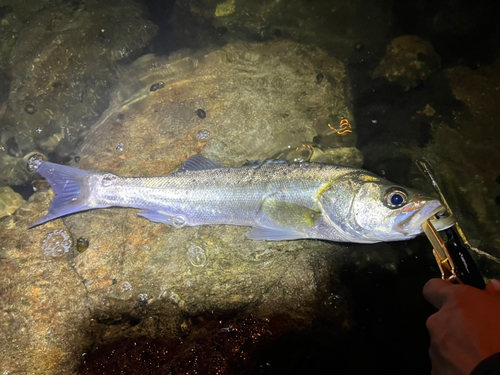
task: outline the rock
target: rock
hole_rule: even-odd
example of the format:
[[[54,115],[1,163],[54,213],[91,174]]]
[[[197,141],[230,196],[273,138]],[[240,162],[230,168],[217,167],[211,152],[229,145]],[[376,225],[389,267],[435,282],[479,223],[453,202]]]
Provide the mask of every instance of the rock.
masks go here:
[[[133,173],[136,164],[142,165],[141,173],[167,173],[178,168],[184,159],[196,153],[231,166],[240,166],[248,160],[257,160],[270,157],[278,151],[312,142],[315,136],[322,135],[322,143],[346,147],[356,146],[356,131],[340,135],[330,129],[329,123],[339,124],[342,118],[354,118],[346,105],[344,93],[348,84],[343,64],[316,47],[308,47],[289,42],[274,42],[265,44],[232,44],[208,54],[201,59],[182,55],[167,60],[144,55],[129,70],[123,72],[115,103],[109,108],[104,117],[87,136],[87,141],[77,152],[81,158],[79,168],[99,169],[125,174]],[[317,71],[322,71],[329,81],[321,85],[316,84]],[[166,87],[154,92],[150,91],[151,84],[163,81]],[[208,116],[202,119],[195,112],[202,107]],[[124,151],[119,155],[115,149],[121,141]],[[153,159],[162,160],[161,164],[147,162]],[[198,134],[210,134],[205,137]]]
[[[291,326],[307,325],[316,317],[323,316],[341,331],[351,326],[345,297],[331,298],[343,293],[336,275],[344,247],[322,241],[253,242],[244,237],[249,228],[230,226],[202,226],[177,229],[139,217],[134,209],[102,209],[75,214],[25,231],[26,227],[41,217],[49,206],[50,194],[39,191],[12,216],[0,222],[0,231],[3,235],[1,254],[0,291],[3,320],[0,363],[5,364],[5,371],[73,374],[81,362],[82,354],[95,347],[104,348],[89,358],[82,370],[98,364],[111,345],[131,354],[132,342],[150,342],[177,354],[170,368],[181,369],[195,357],[206,368],[213,368],[212,359],[204,354],[215,344],[222,343],[220,368],[228,368],[234,359],[231,348],[252,332],[263,337],[246,345],[252,354],[258,343],[266,343],[269,331],[278,337]],[[241,165],[247,160],[262,160],[291,144],[310,143],[319,132],[335,139],[341,137],[327,126],[331,119],[352,118],[344,97],[346,79],[343,65],[316,47],[306,47],[290,42],[274,42],[266,44],[233,44],[200,58],[178,55],[167,60],[146,55],[120,74],[120,85],[110,96],[114,99],[100,121],[90,129],[82,145],[74,151],[80,156],[78,168],[112,172],[124,176],[146,176],[163,175],[175,170],[190,156],[197,153],[231,166]],[[88,248],[80,254],[75,244],[80,237],[88,239]],[[207,337],[191,326],[206,320]],[[201,348],[195,353],[187,346],[178,346],[180,338]],[[164,82],[162,90],[150,91],[151,84]],[[316,80],[318,70],[327,78],[319,86]],[[346,140],[346,147],[354,147],[354,132]],[[284,320],[288,322],[278,329],[269,322]],[[200,107],[207,113],[203,120],[195,113]]]
[[[385,56],[373,73],[372,78],[383,77],[392,82],[399,83],[406,91],[419,85],[440,67],[440,59],[434,50],[431,44],[415,36],[402,36],[395,39],[387,47]]]
[[[6,66],[6,72],[11,81],[9,97],[0,113],[2,125],[0,144],[7,148],[10,155],[19,158],[35,150],[47,154],[52,153],[52,160],[67,161],[72,154],[76,143],[109,105],[109,89],[117,80],[116,66],[118,62],[137,57],[149,44],[156,32],[156,27],[149,21],[143,18],[143,9],[133,1],[123,0],[118,6],[89,2],[80,8],[58,6],[52,8],[46,4],[30,15],[29,26],[17,29]],[[14,184],[24,177],[20,170],[3,183]],[[0,170],[8,167],[0,159]]]
[[[175,1],[172,20],[172,28],[177,41],[183,46],[196,49],[204,48],[208,45],[221,45],[238,40],[247,40],[268,41],[284,39],[306,44],[315,45],[328,51],[342,62],[354,56],[363,56],[362,59],[370,59],[375,52],[383,51],[386,41],[386,36],[392,25],[392,9],[380,3],[364,0],[345,2],[279,2],[271,0],[264,0],[256,2],[239,3],[232,0],[206,0],[196,4],[188,0]],[[371,47],[361,53],[365,45]],[[186,28],[187,23],[190,27]]]
[[[90,311],[87,307],[85,285],[68,261],[67,257],[53,257],[45,255],[40,244],[44,237],[55,230],[67,231],[61,220],[27,231],[27,227],[32,221],[34,215],[45,207],[50,202],[50,195],[46,192],[36,194],[13,215],[0,221],[0,231],[2,235],[2,245],[0,249],[0,302],[0,356],[1,370],[5,373],[55,374],[62,373],[71,374],[90,341],[85,336],[85,329],[89,323]]]
[[[495,180],[499,174],[500,156],[500,143],[497,120],[500,116],[500,112],[497,104],[500,100],[500,59],[494,65],[476,70],[461,66],[447,69],[445,73],[449,80],[451,89],[456,98],[464,103],[467,111],[455,111],[455,125],[452,127],[444,123],[437,127],[433,141],[426,149],[435,170],[442,174],[444,192],[459,222],[468,238],[474,240],[480,240],[480,249],[487,251],[500,259],[498,223],[500,222],[500,212],[496,200],[500,190]],[[484,266],[483,272],[494,272],[498,275],[500,268],[492,262],[487,262]]]
[[[284,160],[289,162],[308,161],[320,163],[325,163],[345,165],[360,168],[363,164],[363,156],[360,150],[353,147],[347,147],[329,148],[314,144],[309,144],[305,142],[305,143],[294,148],[290,146],[289,148],[274,155],[271,159]]]
[[[14,212],[26,202],[21,195],[17,193],[9,187],[0,187],[0,218],[13,214]]]
[[[325,151],[325,158],[327,163],[337,164],[344,165],[348,165],[353,167],[360,168],[363,166],[363,155],[361,151],[354,147],[344,148],[332,148]]]

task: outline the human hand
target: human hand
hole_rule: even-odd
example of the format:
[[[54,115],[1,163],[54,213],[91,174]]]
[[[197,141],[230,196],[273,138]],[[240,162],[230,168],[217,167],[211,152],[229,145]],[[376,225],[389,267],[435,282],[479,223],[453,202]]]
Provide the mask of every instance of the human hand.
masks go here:
[[[426,325],[430,333],[431,341],[429,352],[432,364],[432,375],[453,375],[458,374],[469,375],[474,368],[484,359],[500,351],[500,281],[492,280],[483,291],[470,286],[453,284],[441,279],[430,279],[423,288],[423,294],[426,299],[439,310],[428,318]]]

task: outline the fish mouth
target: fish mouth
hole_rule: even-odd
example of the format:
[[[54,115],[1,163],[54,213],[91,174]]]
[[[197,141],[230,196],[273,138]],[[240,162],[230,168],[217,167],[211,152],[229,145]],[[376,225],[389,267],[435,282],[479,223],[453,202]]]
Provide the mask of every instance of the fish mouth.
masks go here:
[[[422,224],[429,219],[436,230],[440,231],[448,228],[454,225],[456,221],[453,215],[447,215],[446,207],[441,204],[437,199],[429,202],[423,207],[421,209],[417,210],[411,215],[402,218],[396,226],[396,230],[406,235],[417,235],[422,233]]]

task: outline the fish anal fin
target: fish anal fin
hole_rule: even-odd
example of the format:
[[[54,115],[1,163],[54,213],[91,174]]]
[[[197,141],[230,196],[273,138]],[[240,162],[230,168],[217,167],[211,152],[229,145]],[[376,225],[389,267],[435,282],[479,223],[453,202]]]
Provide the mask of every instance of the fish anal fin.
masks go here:
[[[183,215],[176,215],[168,213],[162,211],[150,210],[145,209],[140,211],[137,215],[144,217],[151,221],[156,222],[163,223],[172,226],[176,228],[181,228],[188,225],[188,219]]]
[[[304,235],[293,230],[279,228],[263,227],[253,227],[251,231],[247,232],[246,237],[252,240],[257,241],[271,241],[294,240],[303,238],[307,238]]]
[[[274,200],[270,199],[266,199],[262,204],[262,212],[270,219],[281,227],[291,229],[299,230],[314,227],[321,216],[321,212],[298,204]]]

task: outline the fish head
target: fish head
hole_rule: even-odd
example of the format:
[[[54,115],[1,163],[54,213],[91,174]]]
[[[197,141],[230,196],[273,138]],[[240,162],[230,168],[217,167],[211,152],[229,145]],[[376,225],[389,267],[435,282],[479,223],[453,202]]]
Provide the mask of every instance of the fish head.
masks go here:
[[[337,199],[330,201],[334,204],[340,199],[342,210],[334,209],[326,213],[330,215],[331,221],[340,222],[341,229],[349,236],[346,240],[359,243],[369,243],[406,240],[413,238],[423,232],[422,225],[426,220],[431,219],[434,226],[437,230],[442,230],[454,225],[454,220],[452,216],[438,221],[436,215],[445,213],[446,209],[438,199],[428,196],[421,192],[395,184],[378,176],[366,174],[356,174],[350,178],[350,191],[343,190],[344,198],[337,195]]]

